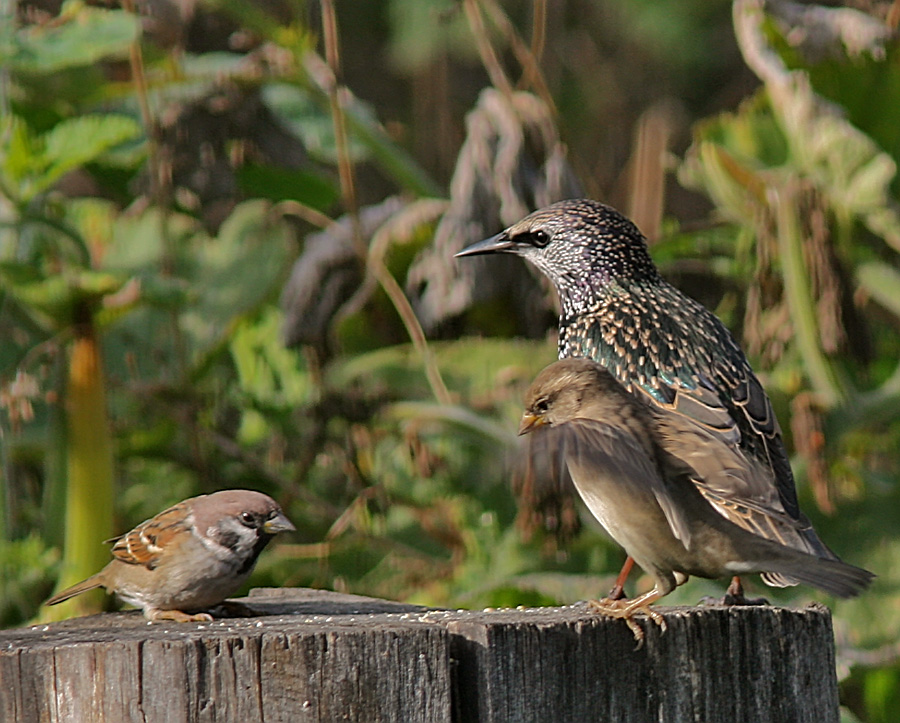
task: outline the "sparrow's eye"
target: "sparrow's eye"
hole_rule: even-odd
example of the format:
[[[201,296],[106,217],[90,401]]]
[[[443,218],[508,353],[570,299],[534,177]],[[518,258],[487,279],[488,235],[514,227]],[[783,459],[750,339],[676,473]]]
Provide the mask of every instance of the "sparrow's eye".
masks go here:
[[[542,415],[548,411],[549,407],[549,400],[546,398],[540,398],[535,402],[534,407],[534,411]]]
[[[550,235],[546,232],[542,230],[537,230],[530,233],[532,243],[535,247],[540,248],[546,247],[549,243],[551,239]]]
[[[240,514],[240,518],[243,524],[249,527],[255,527],[255,519],[251,513],[247,512],[243,512]]]

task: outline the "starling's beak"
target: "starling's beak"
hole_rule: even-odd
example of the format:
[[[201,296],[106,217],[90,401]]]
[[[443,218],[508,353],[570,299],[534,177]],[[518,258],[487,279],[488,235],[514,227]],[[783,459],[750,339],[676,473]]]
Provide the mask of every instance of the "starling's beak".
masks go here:
[[[523,435],[531,432],[538,428],[548,423],[543,416],[539,416],[528,412],[525,412],[522,417],[517,435]]]
[[[461,257],[478,255],[508,251],[518,246],[508,235],[506,231],[486,239],[472,244],[455,254],[457,258]]]
[[[262,531],[269,535],[274,535],[281,532],[286,532],[295,531],[295,527],[286,517],[282,512],[278,512],[275,516],[263,523],[262,527]]]

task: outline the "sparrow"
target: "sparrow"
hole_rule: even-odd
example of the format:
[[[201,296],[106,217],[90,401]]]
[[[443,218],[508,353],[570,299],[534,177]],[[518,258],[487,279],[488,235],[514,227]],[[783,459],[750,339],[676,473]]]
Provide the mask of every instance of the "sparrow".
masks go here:
[[[693,575],[708,579],[762,572],[767,583],[777,585],[781,575],[843,598],[857,595],[870,584],[874,574],[830,556],[816,555],[805,543],[808,525],[783,512],[764,466],[743,454],[735,437],[730,443],[687,417],[646,402],[627,391],[604,366],[588,359],[567,359],[553,363],[540,372],[526,394],[519,434],[547,435],[545,442],[557,448],[581,499],[608,533],[656,583],[652,590],[631,600],[608,598],[590,603],[595,610],[624,619],[640,644],[644,634],[631,617],[640,610],[665,629],[664,618],[648,607]],[[721,504],[721,487],[745,487],[752,502]]]
[[[502,252],[522,256],[548,277],[557,289],[561,304],[558,358],[588,358],[603,365],[627,390],[660,408],[674,410],[731,445],[736,439],[737,451],[754,468],[764,467],[752,491],[762,496],[746,498],[746,484],[730,489],[728,476],[721,477],[717,497],[709,499],[726,513],[731,505],[763,505],[796,521],[796,534],[809,554],[836,559],[800,511],[792,471],[772,404],[739,345],[722,322],[711,312],[663,279],[650,256],[645,237],[631,221],[611,207],[588,198],[560,201],[532,213],[500,233],[461,250],[456,257]],[[725,601],[746,602],[739,579],[735,576]],[[537,480],[544,485],[542,504],[556,499],[556,489],[566,485]],[[790,576],[771,574],[767,582],[781,586],[797,584]],[[611,594],[623,595],[622,586],[631,566],[628,560]]]
[[[240,588],[252,571],[259,555],[276,533],[296,530],[279,506],[271,497],[256,491],[238,489],[221,491],[184,500],[143,522],[127,533],[111,540],[113,560],[98,573],[50,598],[45,604],[54,605],[94,588],[102,587],[125,602],[141,609],[149,621],[171,620],[176,622],[211,621],[212,615],[200,611],[216,605]]]

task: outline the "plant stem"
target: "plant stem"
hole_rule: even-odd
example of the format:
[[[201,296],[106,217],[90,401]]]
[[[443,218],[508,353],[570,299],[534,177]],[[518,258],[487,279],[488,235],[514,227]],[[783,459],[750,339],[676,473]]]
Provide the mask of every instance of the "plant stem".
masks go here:
[[[827,408],[833,408],[846,399],[846,393],[830,363],[819,346],[819,334],[815,316],[815,305],[803,255],[803,240],[797,215],[797,190],[793,184],[786,184],[779,189],[771,191],[776,212],[778,241],[786,296],[800,352],[806,372],[814,388]]]
[[[109,550],[101,543],[113,535],[113,463],[112,442],[106,406],[106,396],[99,344],[92,322],[89,318],[76,326],[76,335],[71,348],[66,396],[67,460],[67,479],[64,551],[58,590],[71,585],[99,571],[109,560]],[[102,592],[81,595],[44,612],[44,619],[59,619],[72,615],[98,612],[102,607]]]

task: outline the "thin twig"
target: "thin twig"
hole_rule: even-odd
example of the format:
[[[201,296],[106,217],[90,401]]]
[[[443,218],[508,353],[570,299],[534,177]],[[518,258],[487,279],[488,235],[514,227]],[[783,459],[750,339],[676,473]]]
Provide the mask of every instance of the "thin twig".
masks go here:
[[[282,217],[289,216],[293,216],[319,228],[325,228],[329,226],[333,223],[333,219],[314,208],[294,200],[285,200],[275,204],[270,211],[271,214]]]
[[[368,272],[377,279],[397,311],[414,346],[421,356],[425,367],[425,372],[433,393],[440,403],[450,403],[451,398],[428,346],[425,335],[410,303],[400,286],[388,270],[380,256],[372,256],[363,237],[356,200],[353,167],[347,144],[343,108],[340,101],[339,64],[340,60],[336,17],[332,0],[321,0],[326,60],[333,74],[334,82],[328,90],[335,133],[342,192],[347,212],[351,217],[354,243],[363,260],[367,262]]]
[[[492,45],[479,7],[478,0],[464,0],[463,5],[471,30],[475,39],[482,62],[491,80],[493,86],[508,96],[512,94],[513,88],[502,67]]]
[[[340,53],[335,8],[332,0],[321,0],[323,33],[326,61],[333,74],[334,82],[328,89],[328,93],[334,129],[341,191],[346,211],[350,217],[352,226],[354,244],[360,259],[366,259],[367,248],[363,235],[359,217],[354,175],[354,168],[350,157],[347,138],[345,118],[339,96],[340,90]]]
[[[482,0],[491,20],[504,35],[513,52],[523,69],[523,80],[526,85],[532,87],[554,116],[556,114],[556,108],[552,96],[540,70],[538,57],[528,45],[522,40],[513,24],[503,10],[495,0]],[[539,22],[536,17],[535,23]],[[537,34],[543,36],[542,32]]]
[[[160,175],[158,147],[154,120],[149,103],[146,78],[142,54],[140,34],[132,43],[129,50],[129,63],[144,127],[147,134],[148,150],[148,162],[150,173],[151,196],[155,201],[159,201],[160,185]],[[125,10],[139,18],[134,0],[122,0],[122,5]]]
[[[535,62],[539,64],[542,57],[545,45],[546,33],[547,5],[546,0],[534,0],[533,5],[533,15],[532,38],[530,47],[532,56],[534,57]]]

